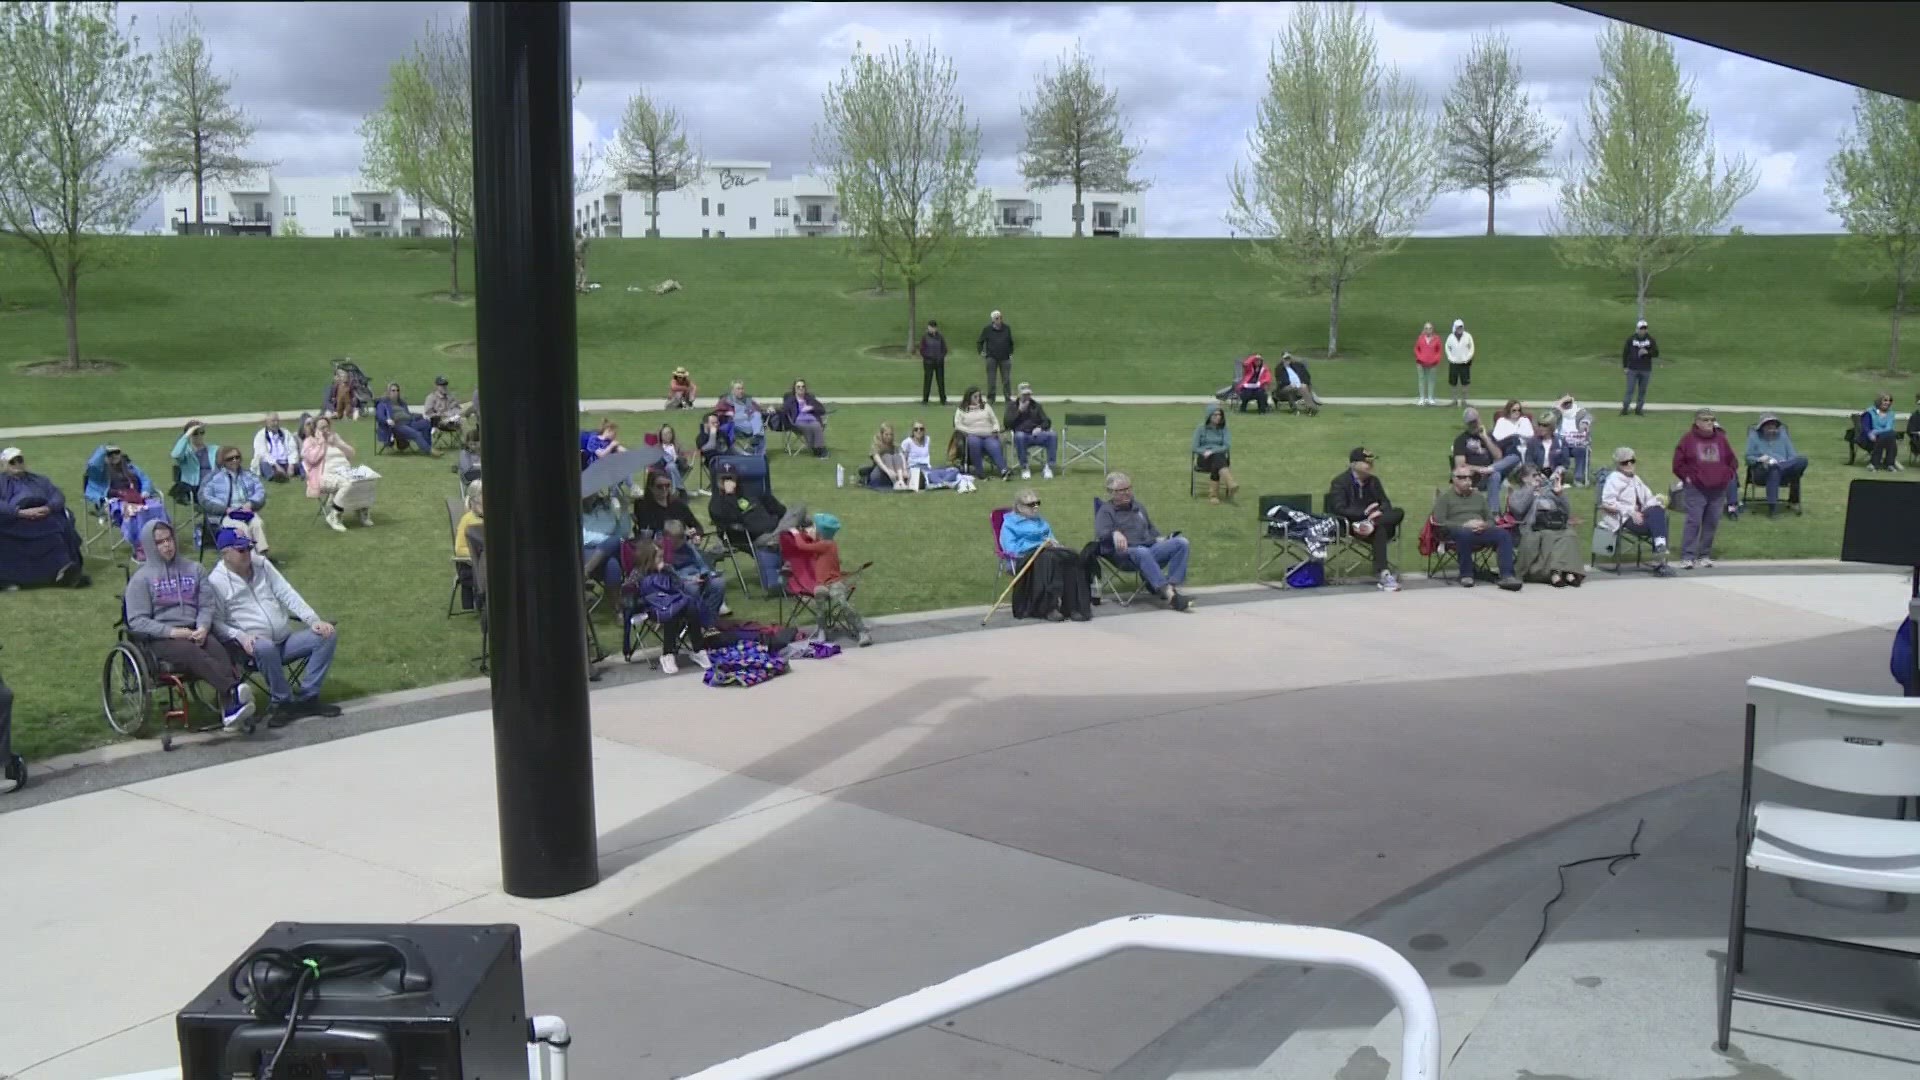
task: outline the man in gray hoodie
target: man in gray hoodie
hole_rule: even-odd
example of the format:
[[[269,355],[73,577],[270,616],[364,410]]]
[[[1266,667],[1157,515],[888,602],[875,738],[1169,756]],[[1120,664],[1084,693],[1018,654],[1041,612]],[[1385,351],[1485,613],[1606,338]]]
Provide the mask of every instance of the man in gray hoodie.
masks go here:
[[[141,528],[142,549],[149,555],[129,580],[124,596],[128,633],[154,657],[201,680],[213,689],[222,714],[222,727],[231,730],[252,716],[255,710],[252,690],[221,642],[211,632],[216,607],[207,577],[197,562],[180,558],[177,537],[170,522],[154,519]]]

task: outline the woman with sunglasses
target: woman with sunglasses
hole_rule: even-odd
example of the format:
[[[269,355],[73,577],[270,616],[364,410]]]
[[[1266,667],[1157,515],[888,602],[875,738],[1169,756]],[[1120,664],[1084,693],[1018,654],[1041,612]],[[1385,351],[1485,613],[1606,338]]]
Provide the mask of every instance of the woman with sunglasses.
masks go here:
[[[924,422],[916,421],[911,426],[909,435],[901,444],[910,481],[917,472],[921,486],[927,489],[945,488],[956,485],[961,474],[958,468],[932,466],[929,432]]]
[[[817,459],[828,457],[825,429],[827,409],[809,389],[806,380],[795,381],[783,400],[782,410],[789,428],[800,435],[805,444]]]
[[[1622,532],[1648,539],[1653,546],[1656,560],[1653,572],[1660,576],[1671,576],[1673,572],[1667,561],[1669,528],[1665,498],[1654,494],[1637,474],[1637,455],[1631,448],[1619,447],[1613,454],[1615,469],[1607,475],[1601,489],[1598,528],[1610,532]]]
[[[1030,487],[1017,493],[1011,512],[1004,517],[999,536],[1000,550],[1015,558],[1015,573],[1020,575],[1013,590],[1012,607],[1015,618],[1044,618],[1050,621],[1087,621],[1091,615],[1091,589],[1089,568],[1077,553],[1060,544],[1040,512],[1041,499]]]
[[[261,513],[267,500],[266,489],[258,474],[244,467],[242,452],[238,446],[225,446],[218,449],[217,471],[203,480],[199,492],[199,500],[206,519],[221,529],[232,529],[246,534],[251,538],[255,555],[261,557],[268,555],[269,549]]]

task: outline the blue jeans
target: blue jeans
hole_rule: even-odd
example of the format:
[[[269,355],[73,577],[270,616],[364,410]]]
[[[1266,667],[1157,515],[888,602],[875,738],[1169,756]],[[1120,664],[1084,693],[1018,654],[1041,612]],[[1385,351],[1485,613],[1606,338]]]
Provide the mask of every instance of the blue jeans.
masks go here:
[[[399,422],[391,425],[392,435],[397,449],[404,442],[411,442],[422,453],[432,452],[432,429],[431,422],[422,417],[417,417],[410,420]]]
[[[675,567],[675,572],[689,587],[703,609],[703,624],[711,626],[718,615],[719,609],[726,604],[726,587],[723,575],[716,573],[698,549],[689,545],[683,549],[691,554],[691,566]],[[703,586],[697,582],[702,575],[708,575],[709,579]]]
[[[1622,518],[1621,531],[1653,541],[1656,549],[1664,549],[1669,535],[1669,525],[1666,508],[1656,505],[1649,505],[1642,512],[1643,521],[1637,524],[1628,519]]]
[[[276,643],[264,638],[256,638],[252,657],[254,665],[267,683],[271,704],[284,705],[295,698],[286,678],[285,664],[303,657],[308,660],[297,698],[301,702],[318,700],[322,685],[329,671],[337,644],[337,635],[324,638],[310,629],[303,628],[293,633],[283,642]]]
[[[1622,413],[1627,412],[1631,403],[1635,411],[1643,411],[1647,391],[1650,381],[1651,371],[1639,371],[1629,369],[1625,370],[1626,386],[1622,404]]]
[[[1522,459],[1517,455],[1509,454],[1492,463],[1492,470],[1488,476],[1487,494],[1490,510],[1496,517],[1504,512],[1500,501],[1501,489],[1507,473],[1517,467]]]
[[[597,554],[604,554],[606,558],[600,569],[600,578],[609,588],[616,589],[620,587],[622,580],[619,552],[621,540],[616,537],[595,543],[584,544],[582,551],[583,562],[591,561]]]
[[[1505,529],[1489,526],[1479,533],[1462,528],[1448,529],[1449,538],[1455,548],[1461,578],[1473,577],[1473,554],[1480,548],[1490,546],[1495,547],[1498,570],[1502,578],[1514,576],[1514,539],[1512,533]]]
[[[1013,441],[1016,460],[1025,468],[1029,463],[1029,447],[1045,447],[1047,463],[1049,469],[1057,464],[1057,438],[1051,430],[1036,430],[1030,433],[1013,432]]]
[[[1006,465],[998,436],[979,436],[970,434],[966,436],[968,462],[973,471],[979,474],[982,455],[992,462],[998,471],[1006,472]]]
[[[1150,590],[1158,594],[1169,584],[1177,585],[1185,584],[1190,548],[1186,537],[1165,537],[1150,546],[1130,545],[1124,553],[1117,556],[1123,563],[1131,561]]]
[[[1779,486],[1784,481],[1788,483],[1790,501],[1797,504],[1800,500],[1800,480],[1810,463],[1805,456],[1796,456],[1789,460],[1776,463],[1762,470],[1765,478],[1767,500],[1770,505],[1776,505],[1779,501]]]
[[[1572,473],[1575,482],[1582,484],[1587,482],[1591,453],[1591,445],[1570,445],[1566,447],[1566,464]]]

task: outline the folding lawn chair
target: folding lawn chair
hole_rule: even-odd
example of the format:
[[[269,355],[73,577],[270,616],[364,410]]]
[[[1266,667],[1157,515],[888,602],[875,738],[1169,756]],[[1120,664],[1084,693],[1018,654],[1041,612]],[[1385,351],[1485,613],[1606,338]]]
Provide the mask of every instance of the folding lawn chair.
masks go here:
[[[1095,561],[1100,595],[1111,598],[1122,607],[1129,606],[1146,588],[1145,580],[1131,561],[1123,562],[1113,553],[1101,537],[1095,537],[1097,555]],[[1105,501],[1096,496],[1093,500],[1093,511],[1096,519]]]
[[[734,467],[740,492],[749,497],[756,498],[763,494],[771,494],[770,462],[766,456],[751,454],[735,454],[717,456],[712,463],[712,470],[716,475],[722,467],[730,464]],[[716,526],[711,533],[720,545],[719,559],[726,561],[735,574],[743,595],[749,594],[749,586],[739,561],[739,556],[746,556],[750,563],[755,561],[751,537],[739,530],[722,530]],[[718,485],[716,481],[713,486],[717,492]]]
[[[791,532],[782,532],[779,538],[786,601],[780,622],[787,625],[797,625],[803,617],[820,622],[820,605],[830,602],[816,597],[813,591],[816,586],[809,564],[798,548],[796,538]],[[828,632],[838,629],[844,631],[850,630],[842,613],[830,606],[824,623]],[[849,600],[857,590],[857,579],[873,563],[869,562],[842,576],[848,584]]]
[[[1005,518],[1012,512],[1012,507],[998,507],[991,511],[990,521],[995,549],[997,577],[1011,577],[1018,573],[1020,562],[1019,558],[1000,547],[999,539]],[[1005,587],[996,579],[995,585],[996,591]]]
[[[1076,462],[1083,459],[1098,461],[1103,475],[1110,471],[1108,463],[1108,437],[1107,418],[1105,414],[1068,414],[1064,415],[1060,437],[1063,451],[1061,468],[1062,474]],[[1075,429],[1083,432],[1076,438]]]
[[[1268,516],[1275,508],[1283,506],[1304,514],[1311,514],[1311,496],[1307,494],[1292,495],[1267,495],[1259,497],[1257,520],[1259,531],[1256,553],[1257,559],[1262,549],[1271,544],[1272,548],[1258,564],[1255,577],[1263,576],[1268,567],[1284,558],[1295,564],[1308,560],[1310,556],[1304,540],[1289,535],[1284,519],[1278,522]]]
[[[1351,523],[1343,519],[1335,519],[1340,523],[1333,543],[1328,551],[1325,563],[1327,578],[1371,577],[1372,549],[1370,541],[1352,534]],[[1330,502],[1323,495],[1322,514],[1333,517]]]
[[[1591,551],[1593,566],[1600,567],[1604,558],[1611,558],[1611,571],[1617,575],[1621,573],[1624,557],[1628,552],[1632,554],[1636,569],[1642,566],[1644,556],[1652,546],[1648,539],[1621,529],[1609,531],[1602,528],[1600,522],[1600,504],[1607,480],[1613,469],[1601,469],[1594,474],[1595,506]]]
[[[462,501],[450,498],[445,500],[448,515],[450,542],[450,555],[453,577],[447,608],[447,619],[463,613],[455,609],[461,587],[464,583],[472,590],[473,564],[471,556],[462,556],[454,552],[458,541],[458,523],[462,516],[463,506]],[[477,606],[468,610],[477,612]]]

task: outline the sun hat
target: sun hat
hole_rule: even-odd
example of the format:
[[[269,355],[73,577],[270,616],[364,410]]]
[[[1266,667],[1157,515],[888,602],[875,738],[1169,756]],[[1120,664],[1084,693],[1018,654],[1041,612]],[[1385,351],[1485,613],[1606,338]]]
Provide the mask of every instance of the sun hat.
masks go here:
[[[690,373],[686,367],[676,367],[672,373],[674,376],[684,378],[689,377]]]

